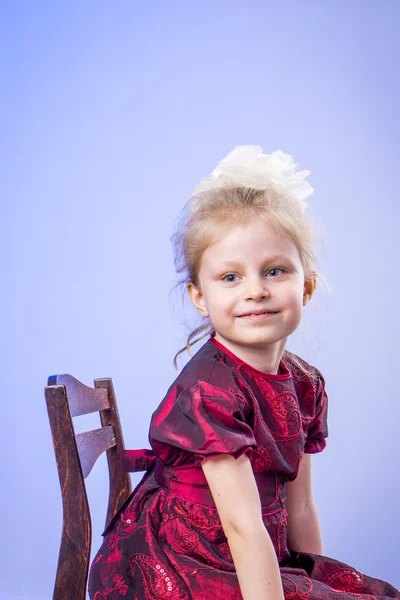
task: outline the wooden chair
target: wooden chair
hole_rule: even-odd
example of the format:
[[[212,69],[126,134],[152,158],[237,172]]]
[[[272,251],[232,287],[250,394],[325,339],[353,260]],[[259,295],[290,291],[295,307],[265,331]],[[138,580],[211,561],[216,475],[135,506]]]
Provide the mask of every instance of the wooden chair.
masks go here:
[[[134,452],[125,450],[112,381],[110,378],[94,379],[94,388],[88,387],[70,375],[65,374],[48,377],[48,384],[45,388],[45,395],[62,494],[63,510],[63,522],[62,535],[53,600],[85,600],[86,594],[92,535],[91,519],[85,481],[99,456],[106,450],[110,479],[109,498],[106,522],[106,528],[117,511],[131,494],[132,490],[130,477],[127,471],[130,467],[122,464],[124,453]],[[100,411],[101,428],[75,435],[72,417]]]

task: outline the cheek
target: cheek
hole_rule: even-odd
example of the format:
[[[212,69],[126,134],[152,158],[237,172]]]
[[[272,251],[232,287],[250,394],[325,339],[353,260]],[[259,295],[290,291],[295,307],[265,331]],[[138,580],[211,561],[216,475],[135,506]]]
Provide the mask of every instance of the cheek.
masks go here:
[[[227,300],[224,296],[219,294],[217,292],[209,295],[207,306],[211,314],[220,315],[226,311],[227,304]]]
[[[299,326],[302,320],[303,314],[303,309],[302,298],[299,298],[299,296],[293,296],[290,302],[287,306],[289,310],[286,314],[287,317],[286,322],[290,329],[293,331]]]
[[[234,305],[235,301],[235,297],[233,293],[231,293],[227,290],[219,291],[221,290],[215,290],[214,293],[209,295],[209,301],[210,305],[215,309],[213,310],[222,311],[228,309]]]
[[[295,321],[301,320],[303,313],[303,293],[302,289],[292,290],[287,296],[287,301],[286,305],[290,310]]]
[[[283,297],[287,304],[294,305],[302,304],[303,300],[303,287],[300,285],[291,285],[286,288],[283,292]]]

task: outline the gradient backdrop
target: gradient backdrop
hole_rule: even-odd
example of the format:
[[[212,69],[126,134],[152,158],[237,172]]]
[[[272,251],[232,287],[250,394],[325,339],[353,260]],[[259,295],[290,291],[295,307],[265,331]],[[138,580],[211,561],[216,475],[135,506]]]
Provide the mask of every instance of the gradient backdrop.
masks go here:
[[[237,144],[261,144],[267,154],[279,147],[312,173],[311,213],[325,226],[325,242],[319,253],[319,269],[329,282],[307,308],[306,322],[290,346],[325,373],[330,398],[328,447],[313,459],[313,486],[324,539],[324,553],[400,587],[399,530],[399,367],[397,343],[399,337],[398,296],[399,50],[398,33],[399,1],[207,1],[34,1],[9,0],[0,2],[1,86],[1,258],[2,422],[0,599],[26,598],[48,600],[52,594],[62,523],[61,498],[43,391],[49,374],[70,373],[90,386],[97,377],[112,376],[115,385],[127,447],[146,447],[149,419],[176,375],[172,361],[196,315],[171,291],[176,281],[169,238],[179,211],[197,183]],[[105,460],[99,460],[88,483],[94,523],[94,551],[98,548],[105,514],[107,478]],[[99,421],[85,418],[76,426],[80,430]],[[143,474],[133,475],[134,486]]]

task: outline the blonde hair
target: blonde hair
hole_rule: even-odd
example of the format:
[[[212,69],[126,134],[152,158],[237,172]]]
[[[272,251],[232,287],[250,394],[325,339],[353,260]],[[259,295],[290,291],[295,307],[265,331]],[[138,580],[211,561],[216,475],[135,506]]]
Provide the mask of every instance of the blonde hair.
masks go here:
[[[171,238],[174,252],[174,261],[177,274],[183,273],[183,277],[178,281],[177,286],[184,285],[186,290],[190,281],[197,287],[201,259],[204,251],[221,233],[221,229],[241,221],[251,212],[264,219],[276,232],[289,238],[297,246],[303,267],[306,280],[310,279],[315,269],[314,239],[311,221],[301,205],[297,200],[270,189],[262,190],[244,187],[223,187],[223,188],[204,191],[196,196],[196,210],[187,209],[192,197],[183,209],[174,234]],[[178,372],[177,357],[186,350],[193,356],[192,346],[215,331],[210,319],[205,319],[204,323],[190,332],[185,346],[177,352],[172,362]],[[285,349],[283,359],[301,371],[309,374],[303,363],[299,361],[295,355]]]

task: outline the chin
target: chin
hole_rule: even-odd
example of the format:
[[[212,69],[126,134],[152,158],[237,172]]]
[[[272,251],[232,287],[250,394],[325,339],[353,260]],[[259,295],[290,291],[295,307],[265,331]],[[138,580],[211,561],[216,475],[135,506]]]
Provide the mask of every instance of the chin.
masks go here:
[[[260,334],[253,334],[255,335],[241,336],[229,338],[231,342],[242,345],[247,346],[245,345],[252,346],[263,346],[280,342],[282,338],[278,338],[264,335]]]

